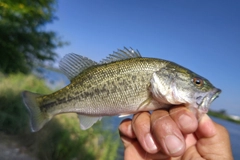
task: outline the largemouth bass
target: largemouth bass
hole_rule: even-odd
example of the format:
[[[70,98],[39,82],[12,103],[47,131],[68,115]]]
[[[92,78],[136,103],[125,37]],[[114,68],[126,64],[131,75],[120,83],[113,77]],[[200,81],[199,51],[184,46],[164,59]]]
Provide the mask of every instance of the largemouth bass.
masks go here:
[[[221,90],[214,87],[208,80],[197,74],[173,62],[165,60],[153,58],[147,58],[141,57],[140,53],[136,50],[124,48],[123,50],[118,50],[102,61],[98,63],[87,58],[73,53],[67,54],[60,62],[59,66],[65,75],[70,79],[71,83],[65,87],[49,95],[42,95],[25,91],[22,94],[23,100],[30,114],[31,123],[31,128],[33,132],[40,130],[54,115],[65,113],[73,112],[78,114],[80,121],[80,127],[84,130],[89,128],[104,116],[109,116],[118,115],[123,116],[136,113],[142,111],[149,111],[164,108],[168,108],[174,105],[183,104],[190,109],[195,109],[200,114],[206,113],[212,101],[220,94]]]

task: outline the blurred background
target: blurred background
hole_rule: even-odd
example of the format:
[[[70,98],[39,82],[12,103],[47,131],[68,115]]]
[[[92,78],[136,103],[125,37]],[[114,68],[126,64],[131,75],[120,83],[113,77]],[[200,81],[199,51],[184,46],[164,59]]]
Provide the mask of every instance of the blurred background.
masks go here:
[[[214,116],[214,120],[226,127],[230,133],[234,157],[240,159],[240,154],[237,150],[240,146],[239,140],[240,136],[240,105],[239,86],[240,72],[240,1],[235,0],[227,1],[212,0],[194,1],[187,0],[183,1],[159,1],[155,0],[149,1],[129,1],[125,0],[119,1],[86,1],[40,0],[36,1],[26,0],[0,0],[0,7],[0,141],[0,159],[122,159],[123,149],[118,134],[117,128],[121,120],[117,117],[108,117],[87,131],[80,131],[78,119],[75,114],[58,115],[38,133],[31,133],[29,127],[29,118],[28,113],[23,104],[20,95],[21,91],[26,90],[43,94],[50,93],[67,85],[70,81],[58,70],[58,62],[67,53],[76,53],[87,57],[95,61],[100,61],[113,52],[126,46],[138,49],[143,57],[151,57],[169,60],[184,66],[208,79],[218,88],[222,90],[221,96],[212,103],[210,115]]]

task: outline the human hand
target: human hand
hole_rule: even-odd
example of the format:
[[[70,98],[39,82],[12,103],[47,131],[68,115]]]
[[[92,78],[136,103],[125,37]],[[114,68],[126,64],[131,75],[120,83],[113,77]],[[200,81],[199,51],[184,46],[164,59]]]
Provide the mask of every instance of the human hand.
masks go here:
[[[135,114],[132,120],[128,119],[122,122],[119,127],[119,132],[125,148],[124,157],[125,160],[130,160],[156,159],[160,160],[173,159],[192,159],[225,160],[229,160],[233,159],[230,144],[228,132],[224,127],[214,122],[205,114],[199,122],[198,122],[194,114],[185,107],[183,106],[173,107],[170,111],[162,110],[157,110],[150,114],[147,112],[143,112]]]

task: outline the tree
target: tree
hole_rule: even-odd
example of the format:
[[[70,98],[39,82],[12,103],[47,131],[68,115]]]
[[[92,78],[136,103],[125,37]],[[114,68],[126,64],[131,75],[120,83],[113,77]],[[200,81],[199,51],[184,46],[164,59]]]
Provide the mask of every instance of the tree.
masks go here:
[[[48,23],[52,22],[57,18],[54,16],[56,4],[56,0],[1,0],[0,3],[0,71],[7,73],[12,73],[17,72],[28,73],[35,63],[42,63],[46,61],[53,61],[57,58],[57,54],[54,51],[54,49],[63,45],[67,43],[63,42],[58,38],[56,33],[52,31],[45,31],[44,26]]]

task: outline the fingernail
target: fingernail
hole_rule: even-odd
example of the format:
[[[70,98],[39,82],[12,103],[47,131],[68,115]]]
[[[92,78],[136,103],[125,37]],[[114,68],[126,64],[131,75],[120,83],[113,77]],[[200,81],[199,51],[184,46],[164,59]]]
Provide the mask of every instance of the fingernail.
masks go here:
[[[131,123],[130,123],[127,128],[127,131],[130,135],[132,132],[132,127]]]
[[[191,118],[188,116],[184,114],[180,116],[179,119],[180,124],[182,128],[186,128],[190,125],[191,125],[193,121],[192,118]]]
[[[150,133],[146,134],[145,138],[145,142],[147,146],[150,151],[154,151],[157,150],[157,147]]]
[[[181,150],[183,147],[184,146],[181,140],[175,136],[173,135],[167,135],[169,136],[165,137],[165,143],[170,154],[173,154]]]

